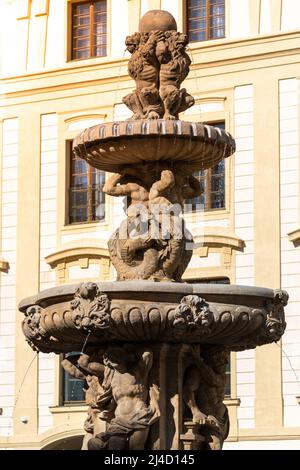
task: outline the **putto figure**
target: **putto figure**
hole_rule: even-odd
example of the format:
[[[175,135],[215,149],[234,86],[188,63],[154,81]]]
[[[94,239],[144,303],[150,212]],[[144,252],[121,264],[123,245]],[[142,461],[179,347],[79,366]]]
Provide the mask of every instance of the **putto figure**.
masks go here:
[[[186,51],[188,40],[187,36],[178,32],[176,21],[167,11],[149,11],[142,19],[140,23],[140,32],[127,37],[125,42],[127,49],[132,55],[129,61],[128,68],[129,75],[136,81],[136,89],[122,100],[133,112],[132,120],[147,119],[160,119],[173,120],[178,119],[179,113],[184,111],[194,104],[194,98],[187,93],[186,89],[180,89],[181,84],[188,75],[191,61]]]

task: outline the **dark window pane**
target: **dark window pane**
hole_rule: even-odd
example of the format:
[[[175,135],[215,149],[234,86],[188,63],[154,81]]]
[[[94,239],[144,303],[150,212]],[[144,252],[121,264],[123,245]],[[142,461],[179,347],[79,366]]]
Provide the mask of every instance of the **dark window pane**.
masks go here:
[[[73,37],[75,38],[80,37],[84,37],[89,38],[90,34],[90,28],[88,27],[77,27],[79,28],[74,28]]]
[[[70,219],[70,223],[76,223],[85,222],[89,219],[88,218],[87,208],[79,208],[73,207],[71,208]]]
[[[72,185],[73,187],[82,188],[87,188],[87,175],[73,175],[73,180]]]
[[[64,386],[64,402],[84,401],[82,400],[84,400],[83,381],[82,381],[71,376],[66,372],[65,371]]]
[[[89,15],[83,15],[81,16],[74,16],[74,20],[73,25],[74,27],[78,26],[82,26],[89,25]]]
[[[88,14],[89,12],[89,4],[87,3],[77,3],[79,4],[74,4],[74,8],[75,14]]]
[[[78,38],[75,43],[74,46],[75,47],[79,49],[86,48],[89,46],[89,39],[87,38]]]
[[[76,402],[81,402],[85,400],[85,395],[83,390],[85,382],[84,380],[77,379],[73,377],[63,369],[62,371],[63,377],[63,403]],[[79,353],[72,352],[72,353],[67,354],[63,357],[67,358],[71,356],[79,354]]]

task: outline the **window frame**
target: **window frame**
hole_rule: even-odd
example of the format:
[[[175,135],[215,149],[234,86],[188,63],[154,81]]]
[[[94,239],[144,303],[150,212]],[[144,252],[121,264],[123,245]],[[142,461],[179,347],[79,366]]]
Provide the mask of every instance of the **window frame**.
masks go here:
[[[190,37],[190,33],[189,22],[190,18],[189,13],[189,0],[184,0],[183,4],[184,6],[184,12],[183,16],[184,30],[188,37],[191,44],[197,43],[199,42],[204,43],[208,41],[218,41],[223,40],[227,38],[229,12],[228,1],[224,0],[224,35],[220,37],[210,37],[209,31],[214,29],[210,25],[210,19],[212,19],[214,15],[209,15],[210,8],[210,4],[211,0],[206,0],[206,7],[205,30],[205,39],[201,39],[191,40]],[[200,22],[200,16],[199,19]]]
[[[65,358],[65,354],[60,354],[59,357],[59,395],[58,406],[65,407],[69,407],[86,405],[85,397],[85,393],[83,392],[84,397],[83,400],[77,400],[69,401],[65,400],[65,384],[66,372],[62,366],[61,363],[64,358]],[[82,382],[83,387],[85,382],[83,379]],[[74,380],[82,380],[80,379],[75,379],[74,377]]]
[[[104,192],[104,214],[102,218],[98,220],[93,218],[93,190],[92,185],[93,171],[102,171],[94,168],[89,164],[87,163],[88,167],[87,180],[87,205],[86,203],[87,211],[87,220],[83,221],[75,221],[71,222],[71,211],[72,207],[74,207],[71,203],[72,179],[73,175],[72,170],[72,162],[73,158],[72,151],[72,140],[68,139],[66,142],[66,155],[67,161],[66,170],[66,188],[65,221],[65,225],[70,227],[80,225],[86,225],[103,223],[106,219],[106,212],[107,208],[106,203],[106,196]],[[106,178],[106,174],[107,173],[103,172],[105,182]],[[103,189],[104,183],[102,187]]]
[[[72,58],[73,52],[73,29],[72,27],[73,21],[72,17],[73,5],[79,3],[88,3],[93,0],[65,0],[65,30],[67,33],[65,36],[65,62],[77,63],[78,62],[83,65],[91,63],[89,61],[107,62],[111,54],[111,10],[112,12],[111,1],[113,0],[106,0],[106,55],[100,56],[94,56],[87,58]]]

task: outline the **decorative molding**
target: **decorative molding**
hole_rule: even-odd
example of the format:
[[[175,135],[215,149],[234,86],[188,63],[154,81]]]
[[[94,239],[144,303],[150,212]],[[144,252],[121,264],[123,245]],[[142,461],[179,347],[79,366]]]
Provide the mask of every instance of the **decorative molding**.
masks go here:
[[[289,239],[294,245],[296,247],[300,246],[300,229],[298,229],[294,231],[287,234],[289,238]]]
[[[71,123],[83,120],[96,119],[104,119],[108,116],[107,115],[106,113],[96,113],[94,114],[83,114],[79,115],[79,114],[65,119],[65,122],[69,124],[70,123]]]
[[[245,242],[235,234],[231,232],[227,229],[223,227],[204,227],[201,234],[194,235],[194,239],[196,247],[196,253],[199,248],[204,247],[228,247],[235,250],[239,251],[243,251],[245,246]]]
[[[190,295],[182,298],[179,305],[175,310],[173,322],[173,326],[180,331],[185,332],[185,330],[198,332],[201,335],[206,335],[211,332],[211,328],[210,328],[214,321],[214,317],[212,312],[209,308],[209,305],[206,300],[196,295]]]
[[[71,261],[78,260],[81,267],[87,267],[85,259],[105,258],[109,259],[109,254],[107,249],[102,248],[89,245],[82,242],[82,246],[71,247],[67,247],[49,255],[45,257],[46,262],[53,268],[58,267],[56,268],[61,269],[64,267],[62,265],[67,263]]]

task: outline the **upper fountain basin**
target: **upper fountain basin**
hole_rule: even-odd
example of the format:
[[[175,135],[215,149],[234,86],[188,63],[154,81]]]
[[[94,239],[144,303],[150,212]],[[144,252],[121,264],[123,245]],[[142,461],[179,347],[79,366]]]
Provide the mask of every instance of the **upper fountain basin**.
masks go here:
[[[187,122],[179,120],[137,120],[105,123],[94,126],[83,131],[74,139],[73,148],[75,155],[85,160],[94,167],[104,171],[113,172],[118,172],[122,166],[151,161],[159,161],[184,162],[188,163],[191,172],[211,168],[223,159],[228,157],[235,152],[235,141],[229,133],[221,129],[201,123]]]

